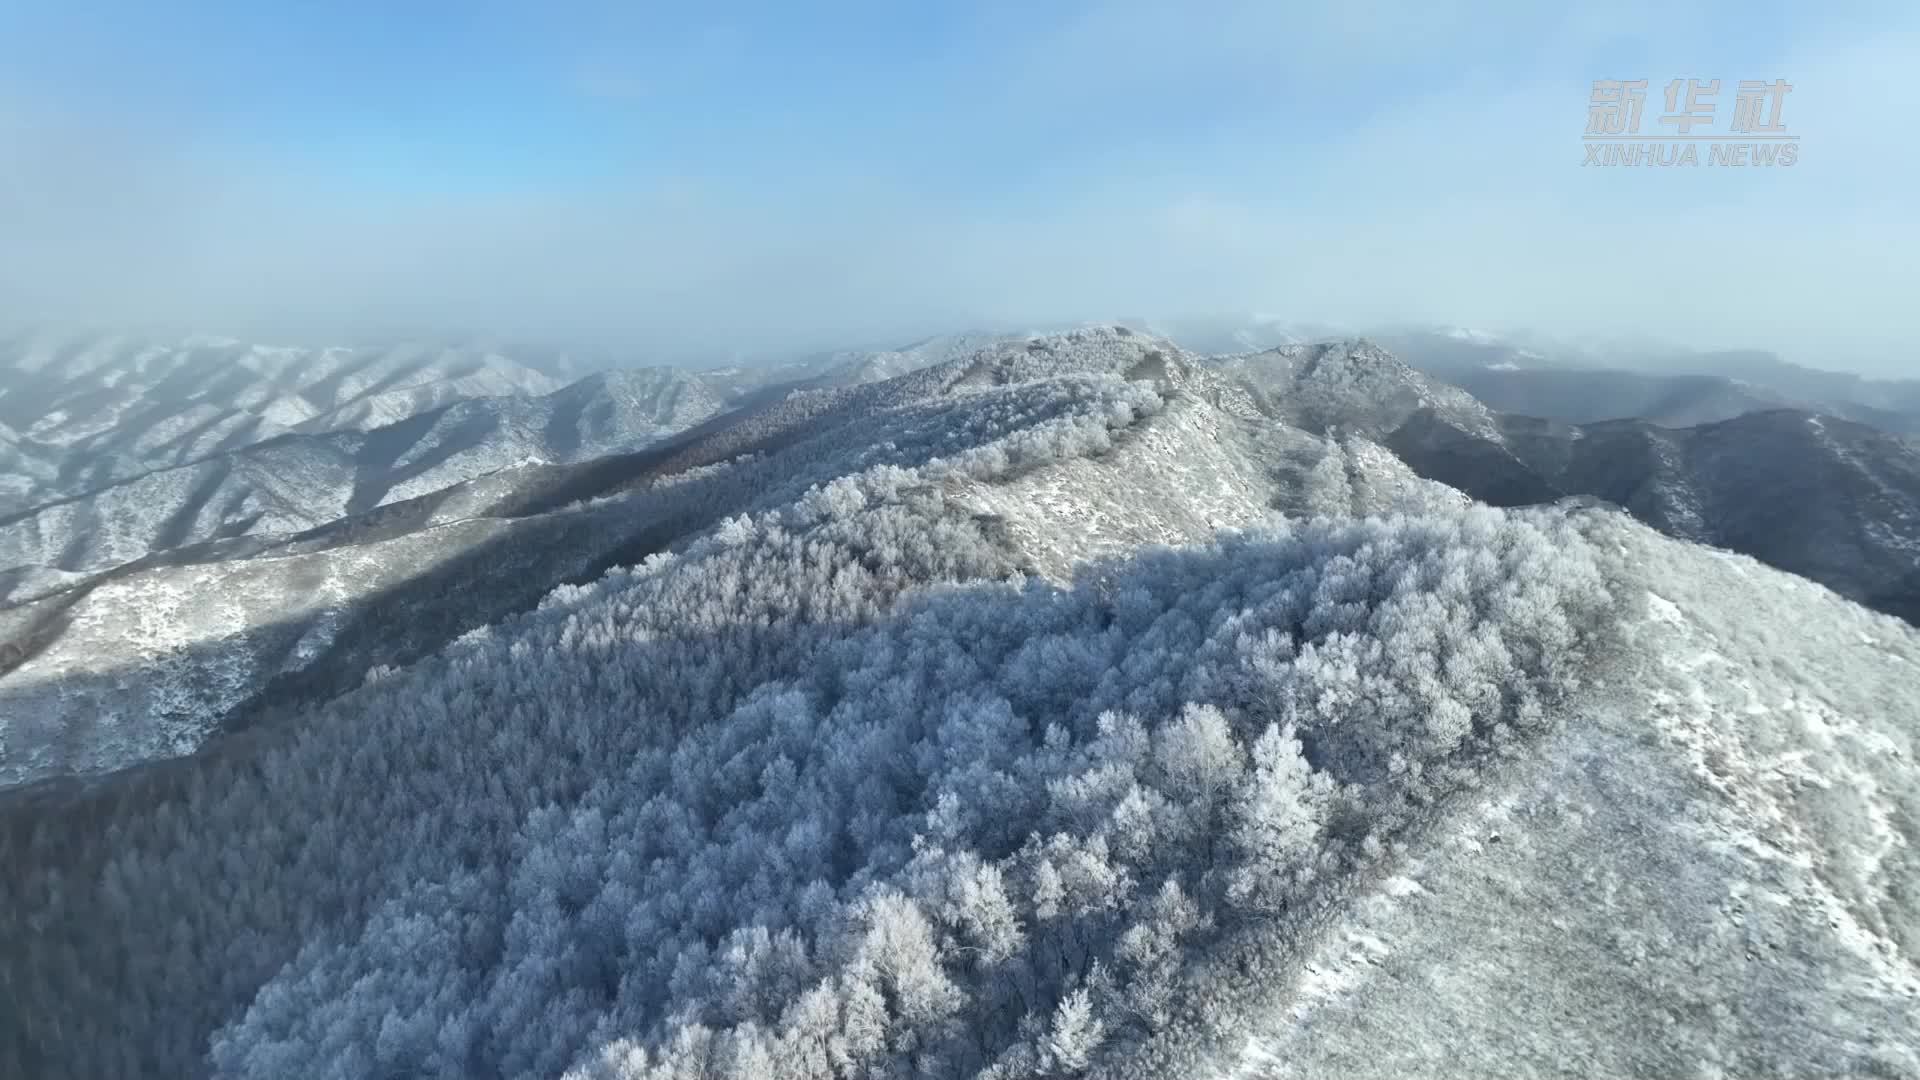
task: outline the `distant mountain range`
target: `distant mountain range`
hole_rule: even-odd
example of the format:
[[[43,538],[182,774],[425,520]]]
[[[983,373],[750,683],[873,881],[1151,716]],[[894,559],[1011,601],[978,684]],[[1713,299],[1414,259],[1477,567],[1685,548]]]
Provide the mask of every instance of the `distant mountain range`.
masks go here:
[[[1526,370],[1485,368],[1452,373],[1451,380],[1493,408],[1507,412],[1578,423],[1617,419],[1642,419],[1661,426],[1678,428],[1727,420],[1752,413],[1785,408],[1818,413],[1871,425],[1898,435],[1920,435],[1920,407],[1901,411],[1867,405],[1843,398],[1819,399],[1795,396],[1774,386],[1720,375],[1698,374],[1663,375],[1629,371],[1590,369],[1544,369]]]
[[[1366,340],[1287,345],[1262,352],[1211,357],[1208,365],[1249,391],[1262,414],[1317,433],[1352,433],[1380,441],[1421,411],[1434,411],[1465,428],[1492,432],[1495,414],[1464,390],[1416,370],[1379,345]]]
[[[1746,381],[1824,408],[1846,405],[1899,414],[1920,413],[1920,379],[1872,378],[1851,373],[1822,370],[1786,361],[1772,353],[1750,350],[1657,353],[1639,360],[1639,366],[1717,375]],[[1908,370],[1920,370],[1920,364],[1908,365]]]
[[[0,423],[11,429],[14,445],[54,467],[42,494],[77,494],[156,469],[176,466],[287,434],[370,430],[458,400],[474,397],[545,394],[581,373],[567,373],[564,358],[545,358],[541,367],[484,349],[419,346],[372,349],[267,347],[209,337],[165,342],[119,337],[67,337],[41,333],[0,341]]]
[[[1920,625],[1920,453],[1914,445],[1867,426],[1797,410],[1774,410],[1687,428],[1670,428],[1638,419],[1571,425],[1523,417],[1501,416],[1496,437],[1462,428],[1433,412],[1425,412],[1388,437],[1387,444],[1422,475],[1442,481],[1493,505],[1526,505],[1575,494],[1593,496],[1624,507],[1669,535],[1746,553],[1777,567],[1808,577],[1858,601]]]
[[[1388,448],[1419,473],[1495,506],[1539,505],[1578,495],[1619,505],[1669,535],[1753,555],[1770,564],[1827,584],[1842,594],[1920,625],[1920,447],[1875,427],[1797,409],[1738,410],[1729,418],[1681,427],[1686,398],[1638,395],[1656,379],[1582,371],[1491,372],[1497,387],[1514,374],[1536,375],[1557,390],[1586,385],[1593,393],[1556,398],[1571,412],[1581,400],[1640,404],[1656,416],[1575,424],[1499,411],[1483,398],[1420,373],[1371,341],[1288,346],[1257,354],[1215,358],[1210,363],[1248,388],[1261,412],[1312,432],[1361,434]]]
[[[21,415],[48,408],[26,436],[0,431],[0,602],[21,600],[151,556],[216,541],[297,533],[519,464],[564,464],[629,451],[684,430],[773,386],[816,389],[878,381],[978,350],[998,337],[956,336],[929,339],[897,350],[835,352],[757,369],[618,369],[587,375],[560,387],[549,374],[496,355],[459,350],[304,351],[193,344],[171,349],[110,340],[83,347],[17,346],[6,358],[27,377],[0,394]]]
[[[287,432],[241,447],[118,480],[94,490],[45,502],[0,520],[0,567],[36,566],[70,575],[95,572],[171,549],[236,537],[292,533],[434,491],[522,462],[571,462],[631,449],[709,418],[724,406],[720,398],[693,375],[668,370],[644,369],[596,374],[544,395],[465,398],[431,408],[383,426],[316,433]]]
[[[1790,408],[1851,420],[1904,436],[1920,435],[1920,380],[1873,379],[1847,373],[1816,370],[1758,351],[1698,351],[1664,347],[1594,346],[1531,338],[1515,341],[1487,332],[1457,329],[1393,329],[1364,335],[1416,369],[1460,387],[1496,410],[1576,423],[1638,418],[1672,428],[1725,420],[1753,412]]]

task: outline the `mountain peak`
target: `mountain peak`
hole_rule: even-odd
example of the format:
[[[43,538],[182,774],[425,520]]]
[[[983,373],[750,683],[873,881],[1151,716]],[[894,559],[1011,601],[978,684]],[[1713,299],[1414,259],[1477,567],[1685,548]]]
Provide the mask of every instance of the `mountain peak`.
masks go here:
[[[1165,338],[1118,326],[1105,325],[1032,336],[1022,340],[998,342],[957,363],[963,372],[959,386],[998,385],[1071,375],[1111,375],[1130,380],[1145,379],[1167,387],[1186,387],[1202,377],[1200,365],[1192,356]]]
[[[1262,352],[1215,358],[1211,366],[1249,391],[1262,413],[1317,433],[1336,430],[1380,439],[1423,409],[1432,409],[1450,424],[1477,432],[1492,432],[1491,413],[1468,393],[1419,373],[1381,345],[1364,337],[1337,341],[1283,346]]]
[[[1299,358],[1299,370],[1303,378],[1327,382],[1376,383],[1384,379],[1402,383],[1419,383],[1427,380],[1385,347],[1366,337],[1286,347],[1276,351],[1292,350]]]

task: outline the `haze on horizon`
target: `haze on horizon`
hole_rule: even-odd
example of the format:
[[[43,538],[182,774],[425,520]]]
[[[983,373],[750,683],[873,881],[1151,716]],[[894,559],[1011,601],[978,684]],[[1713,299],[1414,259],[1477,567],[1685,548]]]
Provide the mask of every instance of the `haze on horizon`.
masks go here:
[[[153,5],[114,0],[95,6],[3,5],[0,19],[0,320],[172,326],[215,333],[325,335],[442,327],[510,336],[639,342],[665,350],[754,350],[907,337],[937,330],[1211,311],[1270,311],[1292,320],[1355,325],[1423,322],[1773,350],[1801,363],[1881,375],[1915,375],[1911,299],[1920,289],[1920,224],[1910,202],[1920,163],[1907,121],[1920,113],[1920,9],[1893,1],[1802,5],[1715,0],[1680,11],[1642,0],[1557,12],[1542,4],[1385,1],[1328,8],[1238,0],[910,5],[844,0],[805,11],[762,1],[700,6],[499,0],[392,6],[358,0],[300,11],[230,2]],[[1803,140],[1792,168],[1583,168],[1581,144],[1591,83],[1600,77],[1649,80],[1643,131],[1660,140],[1661,88],[1672,78],[1722,79],[1721,118],[1740,79],[1787,79],[1784,121]]]

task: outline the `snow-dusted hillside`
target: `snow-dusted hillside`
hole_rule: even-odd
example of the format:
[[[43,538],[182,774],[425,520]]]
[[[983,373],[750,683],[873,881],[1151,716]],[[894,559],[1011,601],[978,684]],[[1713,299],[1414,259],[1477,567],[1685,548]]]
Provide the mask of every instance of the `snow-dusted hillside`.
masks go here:
[[[1497,410],[1576,423],[1636,418],[1675,428],[1715,422],[1758,411],[1790,407],[1838,417],[1904,435],[1920,434],[1920,379],[1878,379],[1791,363],[1771,353],[1752,350],[1706,351],[1641,340],[1563,339],[1533,334],[1502,336],[1464,328],[1398,328],[1369,331],[1368,335],[1420,371],[1460,386]]]
[[[1760,386],[1823,411],[1870,423],[1872,415],[1897,416],[1911,425],[1920,419],[1920,378],[1870,378],[1847,372],[1825,370],[1790,362],[1772,353],[1750,350],[1716,351],[1674,351],[1638,357],[1639,365],[1663,372],[1688,372],[1721,376]]]
[[[83,495],[48,504],[0,522],[0,569],[34,567],[73,573],[96,573],[156,553],[221,539],[280,535],[308,530],[359,512],[433,493],[483,474],[528,462],[565,463],[633,450],[702,422],[722,410],[722,402],[694,377],[667,369],[638,369],[591,376],[547,395],[470,398],[367,431],[345,430],[313,435],[289,434],[185,465],[148,472]],[[30,598],[29,585],[48,576],[21,576],[12,593],[0,592],[0,600]]]
[[[1336,326],[1298,323],[1265,314],[1152,320],[1139,325],[1203,356],[1223,356],[1366,338],[1426,376],[1461,387],[1495,410],[1574,423],[1636,418],[1671,427],[1686,427],[1779,408],[1796,408],[1866,424],[1906,437],[1920,437],[1920,379],[1871,378],[1792,363],[1770,353],[1752,350],[1704,351],[1644,340],[1557,337],[1529,332],[1499,333],[1471,327],[1397,324]]]
[[[20,505],[35,492],[54,479],[59,471],[50,453],[24,439],[9,426],[0,422],[0,507]]]
[[[1460,429],[1492,435],[1494,427],[1491,411],[1465,391],[1418,372],[1379,345],[1363,339],[1290,346],[1249,354],[1214,357],[1207,365],[1250,393],[1261,412],[1315,432],[1344,431],[1378,440],[1393,432],[1422,410],[1435,413]]]
[[[886,380],[965,357],[996,344],[1028,340],[1045,332],[971,331],[936,335],[896,347],[850,348],[767,359],[754,363],[692,369],[690,373],[724,401],[737,402],[770,391],[784,392],[791,389],[845,387]]]
[[[1342,336],[1352,336],[1331,326],[1302,322],[1267,313],[1248,313],[1235,315],[1214,314],[1148,319],[1131,324],[1147,332],[1164,337],[1188,351],[1204,356],[1255,352]]]
[[[813,385],[842,386],[881,381],[966,357],[999,344],[1023,341],[1042,335],[1034,334],[977,332],[933,336],[895,349],[840,351],[813,359],[810,363],[819,372],[812,380]]]
[[[1693,427],[1672,429],[1639,420],[1573,426],[1511,416],[1500,417],[1497,432],[1469,431],[1433,412],[1423,412],[1386,438],[1386,443],[1418,472],[1497,505],[1522,505],[1587,494],[1619,505],[1670,535],[1739,551],[1821,582],[1854,599],[1920,624],[1920,454],[1911,443],[1867,426],[1793,410],[1775,410]]]
[[[212,338],[161,341],[113,336],[93,337],[38,333],[0,341],[0,420],[59,466],[58,476],[36,476],[34,486],[0,507],[0,514],[95,489],[151,470],[176,466],[292,432],[367,431],[467,398],[547,394],[562,385],[555,375],[487,349],[408,346],[380,349],[273,347]],[[22,475],[1,458],[0,472]]]
[[[201,338],[170,346],[118,338],[67,340],[45,335],[0,344],[0,416],[18,415],[26,433],[0,424],[0,602],[32,598],[53,587],[160,552],[226,538],[276,535],[315,528],[364,510],[429,494],[491,471],[529,463],[568,463],[633,450],[761,395],[875,383],[1031,335],[953,334],[879,351],[845,351],[748,369],[614,368],[560,386],[549,373],[577,369],[579,358],[516,349],[532,366],[485,349],[301,350]]]
[[[1214,393],[1221,408],[1253,411],[1289,427],[1368,440],[1389,449],[1416,472],[1495,506],[1521,506],[1589,496],[1617,504],[1669,535],[1739,551],[1829,585],[1849,597],[1920,624],[1920,460],[1913,443],[1868,426],[1791,410],[1743,412],[1720,422],[1672,428],[1651,421],[1625,420],[1576,425],[1495,411],[1465,391],[1426,375],[1378,345],[1358,338],[1207,358],[1202,365],[1227,387]],[[1554,385],[1579,386],[1603,374],[1559,371],[1537,373]],[[1616,392],[1631,397],[1645,387],[1625,375]]]
[[[1920,433],[1920,408],[1905,412],[1857,404],[1839,398],[1825,400],[1802,398],[1756,383],[1718,375],[1654,373],[1587,369],[1481,369],[1451,373],[1448,379],[1498,411],[1576,423],[1590,423],[1614,419],[1641,419],[1665,427],[1687,427],[1727,420],[1747,414],[1789,408],[1819,412],[1878,427],[1894,434]]]
[[[1490,371],[1521,372],[1552,371],[1581,363],[1582,356],[1560,343],[1509,338],[1479,330],[1453,327],[1397,327],[1370,329],[1366,335],[1421,372],[1449,382],[1457,382],[1461,376]]]
[[[1251,1022],[1230,1077],[1250,1079],[1437,1075],[1698,1076],[1920,1076],[1920,892],[1920,791],[1915,765],[1920,748],[1920,638],[1909,628],[1754,561],[1668,540],[1614,518],[1594,538],[1632,598],[1624,661],[1511,769],[1458,804],[1393,871],[1359,889],[1321,934],[1269,1014]]]

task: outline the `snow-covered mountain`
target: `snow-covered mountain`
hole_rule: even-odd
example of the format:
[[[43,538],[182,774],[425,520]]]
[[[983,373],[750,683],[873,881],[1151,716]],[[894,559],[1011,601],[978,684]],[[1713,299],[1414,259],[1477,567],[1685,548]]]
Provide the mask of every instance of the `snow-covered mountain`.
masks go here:
[[[249,725],[263,702],[340,693],[378,666],[411,662],[459,635],[531,605],[547,589],[675,545],[731,514],[784,503],[855,465],[921,468],[958,455],[1002,464],[1018,435],[1053,415],[1101,414],[1104,399],[1081,401],[1078,381],[1109,379],[1126,395],[1178,394],[1170,415],[1140,420],[1141,451],[1117,450],[1089,485],[1140,487],[1138,509],[1106,508],[1067,524],[1082,546],[1113,530],[1113,549],[1202,537],[1280,505],[1305,513],[1350,515],[1462,498],[1416,477],[1377,446],[1329,440],[1210,404],[1226,383],[1163,341],[1116,331],[1084,331],[1053,338],[1012,341],[890,381],[802,390],[714,419],[656,447],[567,466],[526,464],[344,518],[303,534],[241,538],[59,586],[37,600],[0,609],[0,640],[19,643],[15,670],[0,676],[0,718],[21,717],[1,732],[0,783],[99,769],[189,751],[217,732]],[[981,493],[981,512],[999,515],[1011,530],[1059,500],[1048,494],[1001,503],[1018,485]],[[1067,572],[1048,529],[1031,540],[1030,564]],[[1171,482],[1202,502],[1156,513],[1154,489]]]
[[[1852,516],[1809,508],[1804,542],[1904,514],[1903,478],[1872,431],[1775,413],[1806,432],[1643,434],[1648,451],[1575,461],[1606,433],[1508,417],[1358,341],[1204,360],[1140,331],[1102,328],[996,342],[898,376],[736,388],[738,405],[649,446],[568,463],[514,465],[289,536],[230,537],[0,610],[0,781],[0,808],[0,1075],[269,1075],[570,1077],[1131,1076],[1920,1074],[1919,843],[1920,630],[1749,558],[1677,539],[1579,492],[1612,461],[1626,485],[1687,485],[1630,508],[1671,534],[1686,522],[1647,510],[1688,506],[1711,528],[1807,500],[1802,479],[1841,490]],[[1537,507],[1491,508],[1430,477],[1456,445],[1462,461],[1533,476]],[[1785,479],[1783,501],[1739,509],[1710,499]]]
[[[1458,326],[1409,324],[1340,326],[1295,322],[1268,315],[1228,315],[1196,318],[1151,320],[1138,324],[1204,356],[1257,352],[1288,345],[1332,344],[1364,337],[1422,373],[1467,390],[1496,410],[1580,423],[1632,417],[1677,427],[1728,419],[1749,412],[1792,407],[1869,424],[1900,435],[1920,436],[1920,380],[1874,378],[1798,364],[1760,350],[1700,350],[1644,338],[1569,338],[1530,332],[1503,332]]]
[[[1422,410],[1430,411],[1467,430],[1492,432],[1493,414],[1471,395],[1457,387],[1418,372],[1378,344],[1362,338],[1345,341],[1286,346],[1260,352],[1211,358],[1208,366],[1249,391],[1261,413],[1317,433],[1341,430],[1380,441]]]
[[[1920,412],[1920,379],[1871,377],[1822,367],[1830,358],[1818,353],[1801,357],[1805,362],[1792,362],[1772,352],[1756,349],[1693,349],[1646,341],[1599,341],[1563,346],[1563,351],[1578,367],[1635,370],[1656,374],[1702,374],[1737,379],[1828,410],[1844,405],[1902,413]]]
[[[1387,438],[1387,444],[1422,475],[1442,481],[1494,505],[1525,505],[1577,494],[1614,502],[1669,535],[1741,552],[1822,583],[1853,599],[1920,624],[1920,447],[1871,427],[1793,410],[1776,410],[1688,428],[1666,428],[1640,420],[1568,425],[1520,417],[1501,417],[1497,436],[1467,429],[1433,413],[1424,413]]]
[[[1801,398],[1767,385],[1715,374],[1660,374],[1619,370],[1482,368],[1455,372],[1447,378],[1486,404],[1500,411],[1576,423],[1638,418],[1666,427],[1685,427],[1726,420],[1751,413],[1790,408],[1829,415],[1871,425],[1899,435],[1920,434],[1920,405],[1904,411],[1859,404],[1843,397]]]
[[[1575,364],[1561,348],[1529,340],[1518,340],[1481,330],[1452,327],[1399,327],[1368,329],[1364,335],[1421,372],[1455,384],[1462,375],[1486,371],[1528,371],[1555,370]]]
[[[56,456],[24,439],[9,426],[0,422],[0,507],[11,506],[23,503],[58,475]]]
[[[108,378],[129,385],[126,369],[181,383],[174,397],[159,397],[132,414],[111,401],[97,417],[64,410],[62,424],[35,427],[44,436],[57,427],[71,437],[66,447],[35,443],[0,428],[0,495],[17,492],[18,510],[0,514],[0,602],[24,600],[150,556],[215,541],[296,533],[385,505],[431,494],[485,473],[526,463],[569,463],[634,450],[760,395],[873,383],[971,354],[996,341],[1026,341],[1029,335],[962,334],[930,338],[898,349],[836,352],[756,369],[623,368],[593,374],[550,392],[484,394],[506,360],[488,355],[480,369],[462,368],[463,354],[421,352],[409,368],[402,352],[377,354],[345,372],[342,349],[321,353],[315,370],[334,377],[313,380],[302,393],[343,398],[349,404],[284,430],[264,423],[223,430],[233,449],[211,450],[206,438],[144,458],[113,449],[144,445],[214,406],[201,399],[238,387],[250,388],[227,416],[240,417],[265,380],[287,376],[276,364],[293,352],[226,347],[226,358],[95,347],[66,382]],[[191,362],[203,381],[189,384],[179,371]],[[522,371],[520,382],[544,387],[544,375]],[[382,408],[400,418],[369,426]],[[175,459],[181,463],[142,468],[138,461]],[[22,349],[28,367],[38,370],[38,353]],[[384,378],[389,389],[361,393]],[[169,415],[160,402],[170,402],[182,411]],[[121,358],[117,367],[94,355]],[[221,376],[223,362],[240,370]],[[415,396],[397,395],[400,382]]]
[[[1791,363],[1771,353],[1756,351],[1710,351],[1687,354],[1664,369],[1704,372],[1763,386],[1826,413],[1878,424],[1875,416],[1894,418],[1908,430],[1920,429],[1920,379],[1878,379]]]
[[[1341,330],[1328,326],[1291,320],[1274,314],[1253,313],[1241,315],[1201,315],[1135,320],[1126,324],[1143,331],[1164,337],[1190,352],[1204,356],[1256,352],[1288,345],[1304,344],[1341,335]]]
[[[1053,332],[1066,332],[1070,327],[1049,330],[1011,331],[978,330],[935,335],[895,347],[847,348],[779,358],[766,362],[694,369],[694,375],[728,401],[740,401],[770,390],[783,393],[791,389],[841,387],[887,380],[932,366],[963,358],[995,344],[1028,340]]]
[[[1611,419],[1642,419],[1677,428],[1728,419],[1750,412],[1794,408],[1869,424],[1900,435],[1920,435],[1920,380],[1877,379],[1790,363],[1771,353],[1749,350],[1713,351],[1634,341],[1567,341],[1532,335],[1513,337],[1459,329],[1395,329],[1368,335],[1417,369],[1468,390],[1491,407],[1504,411],[1580,423]]]
[[[1732,420],[1674,428],[1640,419],[1573,425],[1493,411],[1474,396],[1421,373],[1365,339],[1208,359],[1207,366],[1246,390],[1260,412],[1315,433],[1343,432],[1366,437],[1392,450],[1418,472],[1495,506],[1523,506],[1583,495],[1610,501],[1672,536],[1738,551],[1825,584],[1867,605],[1920,622],[1920,448],[1875,428],[1792,409],[1736,413]],[[1629,377],[1613,399],[1630,396],[1639,385]]]
[[[1917,720],[1908,702],[1920,687],[1920,635],[1805,581],[1705,547],[1674,542],[1608,514],[1600,546],[1638,610],[1624,621],[1624,660],[1495,781],[1459,802],[1399,866],[1355,890],[1305,953],[1279,1008],[1254,1023],[1223,1075],[1249,1080],[1335,1076],[1910,1076],[1920,1071],[1913,1019],[1920,1014],[1920,910],[1914,905]]]
[[[842,350],[812,358],[809,362],[813,385],[853,385],[884,380],[969,356],[998,344],[1027,340],[1040,335],[1033,333],[997,333],[975,332],[932,336],[898,348],[871,350]]]
[[[367,431],[351,427],[319,434],[290,433],[179,465],[146,472],[87,493],[44,504],[0,520],[0,573],[13,570],[12,600],[31,595],[26,586],[107,570],[161,552],[222,539],[295,533],[384,505],[423,496],[482,474],[528,461],[565,463],[631,450],[705,420],[722,409],[722,401],[698,379],[670,369],[641,369],[593,375],[545,395],[466,398]]]
[[[272,347],[212,338],[158,341],[118,336],[78,336],[38,333],[0,340],[0,423],[12,428],[20,442],[57,469],[10,502],[0,502],[0,513],[17,512],[29,504],[82,493],[153,470],[177,466],[286,434],[371,430],[466,398],[549,393],[564,383],[560,376],[484,348],[408,346],[381,349]],[[11,461],[0,458],[0,473],[23,476]],[[6,482],[5,495],[20,486],[17,479]]]

